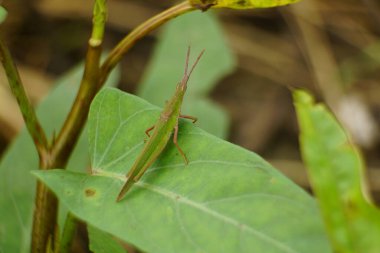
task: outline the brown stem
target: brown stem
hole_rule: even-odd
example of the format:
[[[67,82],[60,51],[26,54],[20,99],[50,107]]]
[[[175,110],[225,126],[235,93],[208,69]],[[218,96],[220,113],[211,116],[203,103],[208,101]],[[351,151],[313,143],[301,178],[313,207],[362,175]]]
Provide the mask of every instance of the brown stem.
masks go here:
[[[29,101],[25,91],[20,77],[17,69],[13,61],[8,49],[0,38],[0,58],[8,79],[11,90],[18,103],[20,109],[27,128],[29,132],[32,137],[40,157],[41,158],[48,148],[48,144],[46,136],[38,120],[35,112],[33,107]]]
[[[41,169],[56,168],[64,168],[71,154],[81,132],[85,124],[91,103],[96,94],[105,82],[109,74],[125,53],[140,39],[159,26],[179,15],[195,9],[186,1],[155,16],[136,28],[121,41],[110,54],[100,69],[99,62],[101,50],[100,40],[90,40],[90,44],[87,55],[84,75],[76,98],[67,118],[56,140],[53,140],[52,146],[47,155],[44,155],[41,160]],[[36,207],[34,215],[32,249],[32,253],[46,252],[46,247],[50,239],[50,244],[53,245],[55,240],[57,209],[57,200],[42,184],[38,183],[37,188]]]
[[[100,79],[98,85],[100,89],[103,85],[111,71],[120,60],[123,56],[137,41],[145,36],[153,30],[170,20],[180,15],[196,9],[187,1],[185,1],[168,9],[151,18],[137,27],[122,40],[111,52],[105,61],[102,65],[100,71]]]
[[[98,90],[97,85],[99,69],[99,63],[101,52],[101,45],[90,45],[86,57],[86,66],[81,84],[74,103],[68,116],[57,138],[53,143],[51,151],[51,157],[54,167],[62,168],[66,165],[68,158],[69,158],[83,127],[86,121],[90,105]]]
[[[62,236],[59,248],[59,253],[70,253],[71,251],[71,245],[75,235],[76,229],[77,231],[78,222],[74,215],[69,212],[66,217],[66,218],[62,234]]]
[[[58,230],[56,226],[57,214],[57,209],[58,203],[57,199],[52,192],[50,192],[46,186],[42,183],[38,181],[36,190],[35,209],[33,220],[31,252],[33,253],[37,253],[54,252],[54,247],[55,243],[58,238]],[[49,250],[46,248],[50,245],[50,247],[53,247]]]
[[[182,14],[195,9],[186,1],[185,1],[151,18],[135,29],[122,40],[111,52],[99,70],[99,75],[92,75],[98,71],[87,71],[88,77],[84,79],[69,115],[66,120],[62,129],[53,145],[52,154],[53,157],[61,161],[57,163],[60,164],[67,158],[75,144],[78,137],[86,121],[90,103],[98,91],[104,84],[109,74],[125,53],[140,39],[159,26],[181,14]],[[94,65],[88,69],[95,67],[99,59],[93,59],[100,56],[99,51],[89,52],[87,59],[87,63]],[[97,55],[94,57],[94,52]]]
[[[81,132],[81,130],[86,120],[87,114],[91,101],[88,97],[93,98],[96,93],[96,83],[98,79],[99,62],[101,51],[101,45],[94,46],[90,43],[87,54],[84,74],[81,85],[76,98],[74,106],[70,113],[64,126],[62,132],[58,135],[57,140],[53,141],[53,145],[48,154],[42,157],[41,162],[41,169],[45,170],[53,168],[64,168],[71,154],[75,144]],[[36,205],[34,213],[32,237],[32,253],[50,252],[46,248],[49,244],[56,247],[57,231],[56,225],[57,215],[57,199],[41,182],[37,183]],[[76,131],[67,132],[66,123],[78,130]],[[53,252],[57,249],[53,248]]]

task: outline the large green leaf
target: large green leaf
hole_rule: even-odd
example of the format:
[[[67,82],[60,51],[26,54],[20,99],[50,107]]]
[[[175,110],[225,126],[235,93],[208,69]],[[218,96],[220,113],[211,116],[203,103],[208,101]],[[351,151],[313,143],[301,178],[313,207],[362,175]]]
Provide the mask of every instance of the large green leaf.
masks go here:
[[[190,3],[195,6],[206,9],[210,7],[217,8],[224,8],[241,9],[262,8],[266,8],[292,4],[297,2],[301,0],[189,0]]]
[[[139,87],[138,95],[152,103],[161,107],[164,103],[173,93],[177,84],[181,79],[184,72],[185,60],[187,47],[191,45],[192,56],[193,60],[204,48],[205,53],[199,63],[189,80],[188,87],[182,108],[182,113],[198,117],[198,125],[205,130],[224,139],[228,133],[228,118],[225,112],[217,105],[207,98],[208,93],[213,89],[219,80],[231,72],[235,66],[235,62],[234,58],[221,29],[214,15],[206,14],[197,12],[193,12],[177,18],[165,26],[164,31],[160,34],[158,43],[155,49],[154,55],[144,76],[144,80]]]
[[[373,253],[380,252],[380,212],[373,205],[367,202],[363,193],[363,184],[364,166],[360,154],[343,129],[323,104],[316,104],[310,95],[303,91],[298,90],[293,93],[301,132],[300,140],[304,160],[307,165],[313,188],[319,200],[320,205],[331,240],[337,252]]]
[[[59,198],[75,215],[93,225],[139,247],[148,252],[162,253],[175,252],[197,252],[220,253],[224,252],[311,253],[330,252],[316,204],[309,195],[277,171],[257,155],[213,136],[185,121],[180,121],[179,143],[191,162],[186,166],[174,146],[171,142],[162,155],[136,184],[120,203],[115,200],[125,179],[125,175],[144,145],[145,129],[153,124],[160,112],[158,108],[139,98],[114,89],[107,88],[97,95],[91,107],[89,122],[89,136],[93,175],[59,170],[44,172],[36,170],[35,174],[57,194]]]
[[[10,252],[29,252],[30,241],[35,189],[35,178],[30,174],[30,170],[34,170],[38,169],[38,157],[32,140],[27,132],[24,129],[20,134],[13,142],[5,153],[0,163],[0,205],[1,209],[0,222],[0,251],[5,253]],[[37,113],[45,130],[50,137],[55,130],[60,128],[74,98],[82,76],[83,68],[78,67],[57,81],[56,86],[38,108]],[[82,136],[79,141],[69,162],[68,169],[83,171],[88,166],[89,160],[87,149],[87,140],[86,136]],[[116,72],[110,76],[109,83],[116,83],[119,75]]]

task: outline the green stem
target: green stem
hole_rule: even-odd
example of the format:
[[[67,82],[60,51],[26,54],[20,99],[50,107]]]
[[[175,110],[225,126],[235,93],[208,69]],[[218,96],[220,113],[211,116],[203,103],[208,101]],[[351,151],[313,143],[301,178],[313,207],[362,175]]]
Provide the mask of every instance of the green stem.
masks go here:
[[[54,160],[58,160],[58,165],[64,165],[71,152],[86,121],[91,101],[105,82],[110,72],[120,60],[125,53],[140,39],[159,26],[179,15],[195,9],[186,1],[185,1],[155,16],[136,28],[121,41],[111,52],[101,68],[97,70],[101,50],[96,37],[92,37],[89,42],[90,46],[86,61],[86,70],[77,96],[69,114],[52,148],[52,155]],[[97,37],[99,33],[94,30],[93,35]]]
[[[101,44],[102,41],[104,36],[105,25],[107,17],[107,9],[106,0],[96,0],[93,13],[93,26],[91,38],[93,44]]]
[[[33,218],[31,249],[31,253],[38,253],[53,252],[56,248],[55,244],[58,239],[58,231],[56,223],[57,217],[58,200],[55,196],[44,184],[37,180],[36,194],[35,201],[35,208]]]
[[[13,94],[17,101],[20,109],[27,128],[29,132],[32,137],[38,152],[40,158],[45,154],[48,148],[48,144],[46,136],[38,120],[35,112],[33,107],[29,101],[25,91],[17,69],[12,59],[10,52],[1,39],[0,40],[0,58],[8,79],[9,84]]]
[[[136,28],[120,42],[110,54],[101,68],[99,68],[102,42],[104,33],[104,25],[106,14],[106,10],[105,5],[102,9],[98,4],[102,3],[105,4],[105,0],[97,0],[93,14],[100,15],[94,18],[93,32],[90,40],[85,63],[85,70],[77,96],[67,117],[62,128],[57,137],[53,142],[48,154],[42,158],[41,165],[42,169],[57,168],[64,168],[72,152],[86,121],[90,105],[93,99],[106,80],[110,72],[120,60],[123,55],[140,39],[159,26],[179,15],[195,9],[186,1],[171,8],[155,16]],[[38,183],[37,188],[36,207],[34,215],[32,242],[32,253],[36,253],[45,252],[46,249],[41,247],[53,239],[52,236],[55,232],[57,205],[57,201],[54,197],[42,184]],[[56,251],[56,244],[52,248]]]
[[[122,40],[110,53],[107,58],[102,65],[100,70],[99,83],[98,82],[99,89],[102,87],[108,76],[111,71],[115,66],[134,44],[153,30],[170,20],[178,16],[188,12],[196,9],[187,0],[170,8],[162,12],[146,21],[137,27]]]
[[[40,124],[39,123],[34,110],[28,99],[24,89],[19,75],[17,69],[12,60],[10,53],[1,40],[0,41],[0,52],[1,60],[7,75],[12,92],[17,100],[24,119],[28,130],[33,139],[39,155],[41,168],[46,168],[44,165],[45,161],[49,160],[49,149],[46,136]],[[37,185],[36,206],[36,210],[47,210],[41,219],[41,213],[34,212],[32,248],[32,252],[45,252],[47,245],[54,244],[56,237],[56,229],[55,222],[56,218],[57,200],[42,183],[38,182]]]
[[[46,252],[45,246],[46,247],[48,241],[56,242],[57,236],[56,232],[57,208],[58,201],[55,197],[42,183],[38,182],[37,185],[37,189],[33,222],[32,241],[32,253],[37,253]],[[77,131],[71,134],[71,132],[62,131],[53,144],[48,155],[42,157],[41,164],[41,169],[46,170],[53,168],[65,168],[65,167],[81,131]],[[81,86],[77,95],[76,101],[79,101],[78,105],[89,108],[90,101],[86,100],[86,95],[95,92],[93,87],[96,87],[97,73],[98,73],[101,50],[100,46],[93,47],[90,45],[88,50],[84,75]],[[72,111],[68,118],[73,126],[81,127],[84,123],[87,117],[80,113],[77,106],[76,110]],[[55,251],[57,246],[53,244],[51,250]]]
[[[69,253],[71,248],[72,241],[75,235],[76,230],[77,226],[77,219],[69,212],[66,217],[65,223],[62,235],[62,240],[61,238],[59,253]]]
[[[84,73],[78,93],[72,108],[56,140],[53,141],[48,153],[40,158],[41,169],[61,168],[65,167],[70,156],[78,139],[86,120],[90,104],[97,91],[97,84],[99,69],[101,50],[101,46],[104,32],[105,18],[94,17],[93,33],[89,41],[89,45],[86,57],[85,68]],[[32,240],[31,253],[37,253],[54,252],[58,249],[57,218],[58,202],[55,196],[41,183],[37,181],[37,189],[33,222]],[[98,0],[95,4],[94,11],[95,14],[105,17],[105,6],[101,7],[98,4],[106,1]],[[69,239],[73,237],[65,237]],[[50,249],[46,248],[50,245]]]
[[[82,129],[87,119],[87,116],[91,102],[98,90],[97,85],[101,52],[102,52],[101,45],[97,44],[95,45],[91,44],[92,40],[90,38],[86,59],[84,74],[77,96],[62,128],[53,144],[51,151],[51,158],[54,162],[52,166],[59,168],[64,168],[78,139]]]

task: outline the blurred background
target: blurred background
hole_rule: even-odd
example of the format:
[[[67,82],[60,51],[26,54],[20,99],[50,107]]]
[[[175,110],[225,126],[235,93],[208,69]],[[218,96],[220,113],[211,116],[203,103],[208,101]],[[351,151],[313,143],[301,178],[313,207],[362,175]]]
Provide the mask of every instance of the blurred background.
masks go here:
[[[211,93],[211,98],[226,111],[231,121],[227,140],[258,153],[305,189],[310,189],[306,174],[302,164],[298,144],[298,131],[290,90],[294,88],[305,88],[311,90],[319,100],[325,102],[349,131],[360,148],[368,166],[369,186],[376,200],[380,201],[380,146],[378,131],[380,119],[380,3],[375,0],[305,0],[295,5],[278,8],[239,11],[221,9],[212,11],[219,20],[228,43],[237,61],[237,68],[221,80]],[[10,48],[32,102],[36,105],[48,93],[56,79],[82,60],[85,54],[91,26],[93,0],[13,0],[1,2],[8,11],[7,20],[1,26],[1,35]],[[173,5],[175,1],[137,0],[109,0],[109,14],[104,47],[109,50],[132,29],[155,14]],[[157,41],[157,31],[137,43],[121,63],[122,77],[118,87],[132,94],[136,91]],[[9,90],[4,73],[0,71],[0,157],[24,125],[16,103]]]

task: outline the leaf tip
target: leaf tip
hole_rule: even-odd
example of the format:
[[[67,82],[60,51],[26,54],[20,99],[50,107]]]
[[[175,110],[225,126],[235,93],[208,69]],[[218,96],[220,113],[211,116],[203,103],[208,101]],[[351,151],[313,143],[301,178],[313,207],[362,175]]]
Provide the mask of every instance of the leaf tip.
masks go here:
[[[297,89],[292,92],[293,98],[295,103],[304,104],[312,104],[314,101],[314,99],[310,93],[305,90],[299,89]]]

